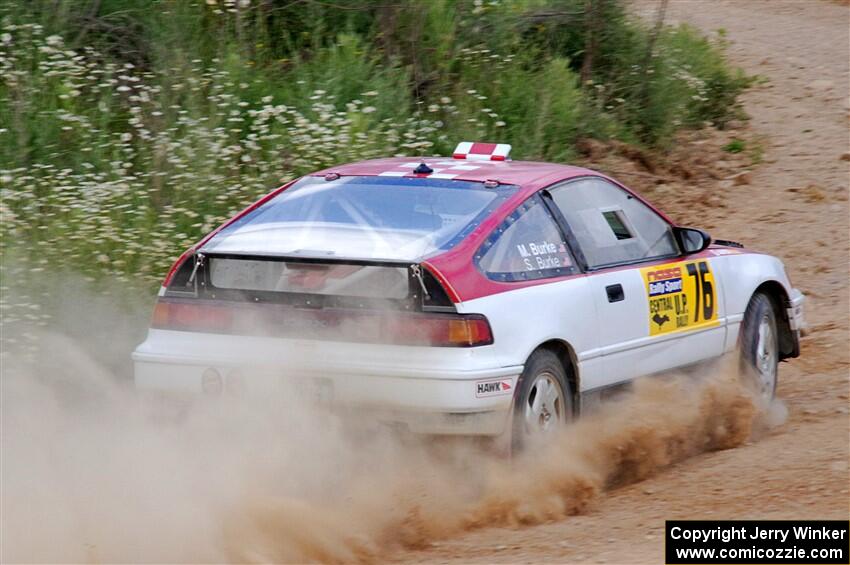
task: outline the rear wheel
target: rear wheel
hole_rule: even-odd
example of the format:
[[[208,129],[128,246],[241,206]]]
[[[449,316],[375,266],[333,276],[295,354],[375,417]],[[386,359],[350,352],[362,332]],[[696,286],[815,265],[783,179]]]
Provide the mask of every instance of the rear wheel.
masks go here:
[[[777,382],[779,354],[778,328],[775,309],[772,300],[765,293],[757,292],[751,299],[746,309],[741,331],[740,345],[742,372],[746,383],[764,402],[774,399]]]
[[[517,452],[532,447],[545,449],[547,443],[551,442],[556,435],[573,416],[573,405],[572,394],[563,365],[559,359],[553,352],[546,350],[539,350],[530,357],[520,378],[518,390],[514,400],[514,407],[512,433],[512,448]]]

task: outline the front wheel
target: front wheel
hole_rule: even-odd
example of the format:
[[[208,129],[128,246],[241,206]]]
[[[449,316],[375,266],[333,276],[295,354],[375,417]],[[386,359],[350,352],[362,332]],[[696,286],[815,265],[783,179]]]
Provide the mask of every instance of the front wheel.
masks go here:
[[[777,382],[779,354],[779,346],[776,313],[773,303],[769,296],[759,292],[752,297],[745,312],[741,330],[740,347],[742,371],[746,384],[763,400],[769,402],[774,398]]]
[[[520,378],[519,387],[514,400],[512,435],[512,448],[517,453],[532,446],[543,449],[573,417],[573,406],[572,393],[562,363],[552,351],[541,350],[536,352],[530,357]]]

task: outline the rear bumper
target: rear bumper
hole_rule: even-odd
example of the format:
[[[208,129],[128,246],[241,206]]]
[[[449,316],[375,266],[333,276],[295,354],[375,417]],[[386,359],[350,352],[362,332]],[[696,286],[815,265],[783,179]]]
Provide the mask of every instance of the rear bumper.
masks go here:
[[[311,344],[316,350],[310,355],[295,353],[289,340],[275,340],[265,343],[268,354],[258,355],[257,350],[240,347],[216,348],[215,341],[222,337],[238,341],[244,338],[203,334],[189,334],[196,344],[207,342],[208,353],[164,347],[161,333],[142,344],[133,354],[136,387],[143,391],[156,391],[191,397],[252,394],[275,395],[298,402],[313,399],[343,409],[355,409],[383,422],[400,425],[415,433],[478,435],[498,435],[506,429],[513,400],[513,393],[522,367],[481,368],[449,367],[435,359],[431,366],[424,365],[428,352],[418,352],[417,362],[406,365],[398,363],[399,357],[390,355],[397,363],[388,365],[378,363],[380,351],[349,344]],[[452,352],[442,352],[437,347],[434,355],[451,356]],[[166,332],[183,334],[174,338],[185,339],[187,332]]]

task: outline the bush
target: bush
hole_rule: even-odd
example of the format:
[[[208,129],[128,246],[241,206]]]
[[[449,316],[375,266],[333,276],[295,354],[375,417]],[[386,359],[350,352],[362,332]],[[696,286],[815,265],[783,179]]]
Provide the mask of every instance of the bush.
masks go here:
[[[272,96],[251,100],[251,83],[242,82],[227,70],[194,66],[184,71],[180,83],[167,73],[139,73],[128,65],[103,64],[65,49],[60,36],[44,36],[38,24],[3,27],[3,68],[5,77],[0,96],[13,103],[0,122],[4,162],[0,177],[3,245],[26,240],[42,264],[74,267],[88,273],[107,273],[121,280],[136,279],[158,280],[178,249],[183,248],[272,187],[318,167],[390,153],[427,151],[437,127],[432,121],[404,115],[382,117],[372,104],[380,97],[379,91],[366,91],[340,108],[326,90],[315,90],[296,107],[274,103]],[[17,154],[17,165],[7,169],[6,159]],[[222,69],[228,62],[217,61]]]
[[[362,0],[350,10],[327,3],[296,3],[280,0],[207,0],[203,2],[136,0],[15,0],[0,10],[0,251],[25,250],[34,260],[33,268],[66,268],[154,287],[179,252],[253,199],[291,178],[334,163],[395,154],[448,154],[459,140],[486,139],[513,143],[515,157],[562,161],[571,159],[575,140],[582,137],[609,137],[663,147],[677,129],[710,121],[721,126],[735,113],[735,99],[747,80],[727,66],[718,47],[686,26],[662,31],[652,57],[646,60],[649,32],[613,0],[597,0],[603,15],[589,84],[579,84],[587,40],[583,0],[497,2],[492,0],[380,3]]]

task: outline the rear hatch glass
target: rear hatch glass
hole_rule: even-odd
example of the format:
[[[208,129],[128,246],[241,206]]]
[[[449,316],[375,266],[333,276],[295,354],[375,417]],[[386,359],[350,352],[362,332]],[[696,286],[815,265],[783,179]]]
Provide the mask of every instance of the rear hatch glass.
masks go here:
[[[277,196],[224,229],[210,240],[201,251],[222,254],[236,254],[415,262],[454,246],[479,225],[482,220],[517,189],[511,185],[485,189],[482,183],[441,179],[390,177],[342,177],[329,181],[321,177],[305,177]],[[246,265],[254,274],[240,280],[254,280],[237,284],[279,284],[282,273],[270,271],[279,267]],[[231,284],[238,268],[221,264],[219,272],[223,284]],[[384,276],[366,272],[356,276],[367,278]]]
[[[213,256],[209,258],[210,282],[215,289],[348,296],[374,298],[403,299],[409,295],[409,282],[407,266],[388,266],[345,264],[323,264],[283,261],[276,261]]]

